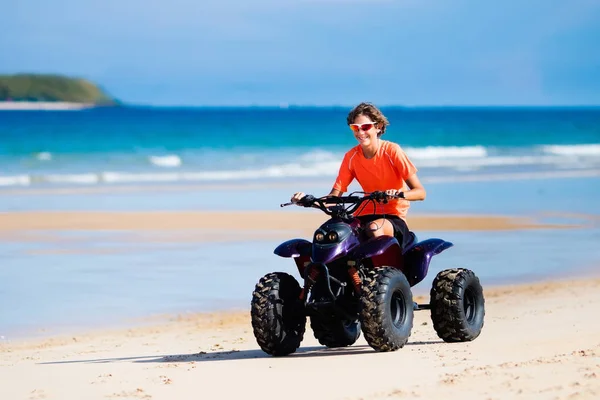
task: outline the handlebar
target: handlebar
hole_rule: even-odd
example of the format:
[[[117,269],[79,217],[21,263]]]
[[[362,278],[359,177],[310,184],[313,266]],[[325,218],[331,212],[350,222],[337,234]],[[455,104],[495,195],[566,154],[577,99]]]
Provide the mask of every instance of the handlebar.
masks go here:
[[[337,215],[341,216],[354,213],[363,202],[371,201],[387,203],[389,199],[394,199],[403,198],[402,194],[400,195],[389,195],[382,191],[376,191],[371,193],[361,192],[356,192],[352,193],[348,196],[327,196],[316,198],[311,195],[306,195],[296,203],[291,202],[280,204],[280,207],[295,205],[307,207],[311,207],[315,206],[320,209],[328,215]],[[355,196],[356,193],[361,193],[365,196]],[[343,205],[351,205],[347,208],[344,208]],[[330,208],[331,204],[335,205]]]
[[[350,196],[325,196],[320,198],[316,198],[311,195],[306,195],[296,203],[292,202],[285,203],[280,205],[280,207],[295,205],[307,207],[311,207],[315,204],[323,203],[348,204],[355,204],[366,199],[366,197]]]

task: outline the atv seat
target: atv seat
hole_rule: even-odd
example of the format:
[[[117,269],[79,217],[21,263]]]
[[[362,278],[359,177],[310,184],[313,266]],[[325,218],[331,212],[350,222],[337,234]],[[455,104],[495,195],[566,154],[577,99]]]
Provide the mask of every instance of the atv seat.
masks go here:
[[[405,241],[403,237],[402,239],[403,243],[403,248],[402,253],[404,254],[412,248],[418,243],[418,238],[417,236],[414,232],[410,231],[408,232],[409,236]],[[396,239],[401,239],[399,238],[398,238]]]

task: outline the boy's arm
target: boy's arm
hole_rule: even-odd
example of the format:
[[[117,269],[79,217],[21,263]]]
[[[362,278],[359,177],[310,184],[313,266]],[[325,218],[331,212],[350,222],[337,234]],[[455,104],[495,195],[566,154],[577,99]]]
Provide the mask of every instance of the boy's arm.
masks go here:
[[[425,200],[426,196],[426,191],[424,187],[421,183],[416,173],[413,173],[409,178],[405,180],[406,183],[411,190],[404,192],[404,199],[411,201],[418,201]]]

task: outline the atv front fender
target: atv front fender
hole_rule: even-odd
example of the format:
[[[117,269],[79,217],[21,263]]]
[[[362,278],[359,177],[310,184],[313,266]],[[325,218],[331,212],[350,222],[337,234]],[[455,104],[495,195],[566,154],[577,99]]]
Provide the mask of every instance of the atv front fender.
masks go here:
[[[312,248],[312,243],[304,239],[291,239],[279,245],[274,251],[275,254],[284,257],[296,257],[305,256],[310,257]]]
[[[295,263],[302,278],[304,278],[304,273],[306,266],[309,263],[312,252],[312,243],[304,239],[292,239],[280,244],[274,251],[275,254],[282,257],[293,258]]]

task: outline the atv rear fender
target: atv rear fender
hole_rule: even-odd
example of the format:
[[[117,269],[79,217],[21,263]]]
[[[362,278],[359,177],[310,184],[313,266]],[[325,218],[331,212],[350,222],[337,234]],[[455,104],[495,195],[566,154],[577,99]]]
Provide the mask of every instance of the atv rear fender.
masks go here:
[[[403,271],[412,287],[423,280],[427,274],[431,259],[435,255],[440,253],[448,248],[453,246],[453,243],[445,241],[441,239],[431,238],[415,244],[406,251],[404,255],[404,266]]]

